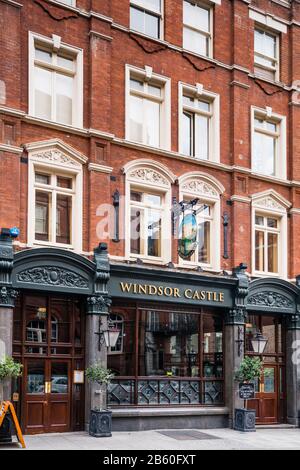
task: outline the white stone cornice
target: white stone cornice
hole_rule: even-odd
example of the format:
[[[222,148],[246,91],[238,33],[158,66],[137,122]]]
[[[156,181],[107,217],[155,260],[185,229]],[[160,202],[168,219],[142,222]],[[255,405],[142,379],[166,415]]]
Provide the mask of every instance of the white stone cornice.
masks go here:
[[[89,163],[88,167],[89,171],[94,171],[96,172],[109,174],[112,173],[113,169],[114,168],[104,165],[102,165],[93,163]]]
[[[0,2],[8,4],[16,8],[22,8],[23,6],[23,4],[17,2],[12,0],[0,0]]]
[[[23,148],[15,146],[5,144],[1,143],[0,144],[0,151],[4,152],[17,154],[19,155],[23,153]]]
[[[249,204],[251,203],[251,199],[250,197],[237,195],[233,195],[231,198],[231,201],[233,202],[237,201],[236,202],[246,203]]]

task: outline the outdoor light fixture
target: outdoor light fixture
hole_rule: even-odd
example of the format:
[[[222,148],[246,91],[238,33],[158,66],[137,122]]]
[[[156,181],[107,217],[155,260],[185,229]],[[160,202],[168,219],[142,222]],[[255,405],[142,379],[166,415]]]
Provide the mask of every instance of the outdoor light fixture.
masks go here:
[[[17,238],[19,236],[20,232],[20,231],[17,227],[13,227],[11,228],[1,228],[0,234],[2,235],[0,236],[6,237]]]
[[[102,322],[100,322],[99,327],[100,331],[95,333],[95,334],[99,336],[99,352],[101,349],[101,347],[104,343],[107,348],[114,348],[116,345],[120,335],[120,330],[110,321],[108,321],[107,329],[104,330],[100,327],[102,327]]]
[[[262,334],[258,329],[252,340],[251,341],[252,347],[254,352],[261,355],[262,354],[263,354],[267,345],[268,341],[268,339],[262,335]]]
[[[37,318],[40,320],[45,320],[47,317],[47,309],[43,307],[39,307],[37,310]]]
[[[107,348],[114,348],[116,345],[120,335],[120,330],[116,327],[110,322],[108,324],[108,329],[105,331],[103,331],[104,340]]]

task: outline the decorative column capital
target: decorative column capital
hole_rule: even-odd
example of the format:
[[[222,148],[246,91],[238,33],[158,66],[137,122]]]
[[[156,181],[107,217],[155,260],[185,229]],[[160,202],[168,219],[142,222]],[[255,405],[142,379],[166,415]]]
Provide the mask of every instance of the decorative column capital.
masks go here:
[[[100,316],[104,315],[104,316],[109,314],[109,309],[112,303],[111,297],[102,295],[98,295],[94,295],[87,298],[87,315],[96,315]]]
[[[237,307],[226,311],[225,318],[225,324],[228,325],[245,325],[246,320],[247,312],[245,307]]]
[[[286,326],[287,330],[300,330],[300,313],[297,314],[289,315],[286,316]]]
[[[95,286],[94,288],[95,294],[107,294],[107,284],[110,278],[110,266],[108,256],[108,251],[106,243],[100,243],[98,247],[94,251],[94,260],[96,265],[95,282]]]
[[[15,299],[16,299],[18,295],[18,291],[14,289],[11,287],[6,286],[2,286],[1,288],[0,286],[0,307],[7,308],[14,308],[15,304]]]

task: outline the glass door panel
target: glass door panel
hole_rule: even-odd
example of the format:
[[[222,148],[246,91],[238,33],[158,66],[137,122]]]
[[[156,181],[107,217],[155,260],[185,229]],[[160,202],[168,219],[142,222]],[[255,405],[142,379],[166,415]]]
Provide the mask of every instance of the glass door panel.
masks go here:
[[[275,369],[271,367],[270,368],[266,367],[264,370],[264,393],[275,393]]]
[[[27,379],[26,388],[27,394],[34,395],[43,395],[45,392],[45,362],[37,360],[36,361],[28,363],[27,372]]]
[[[68,362],[53,362],[51,365],[51,394],[68,394],[69,388],[69,379]]]

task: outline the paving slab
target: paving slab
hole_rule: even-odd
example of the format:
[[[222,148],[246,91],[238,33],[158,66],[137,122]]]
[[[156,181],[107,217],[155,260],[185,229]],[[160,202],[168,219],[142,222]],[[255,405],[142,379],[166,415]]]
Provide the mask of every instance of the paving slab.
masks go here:
[[[132,451],[139,450],[174,450],[178,451],[203,450],[300,450],[300,429],[295,428],[281,429],[258,429],[256,433],[243,433],[228,429],[201,430],[197,429],[191,430],[177,430],[175,435],[173,430],[169,430],[130,432],[115,432],[112,437],[99,439],[91,437],[86,432],[29,436],[25,436],[26,445],[28,450],[97,450],[101,451],[128,450]],[[0,446],[0,450],[23,450],[15,443],[11,445]],[[181,436],[180,440],[173,437],[177,435]]]

